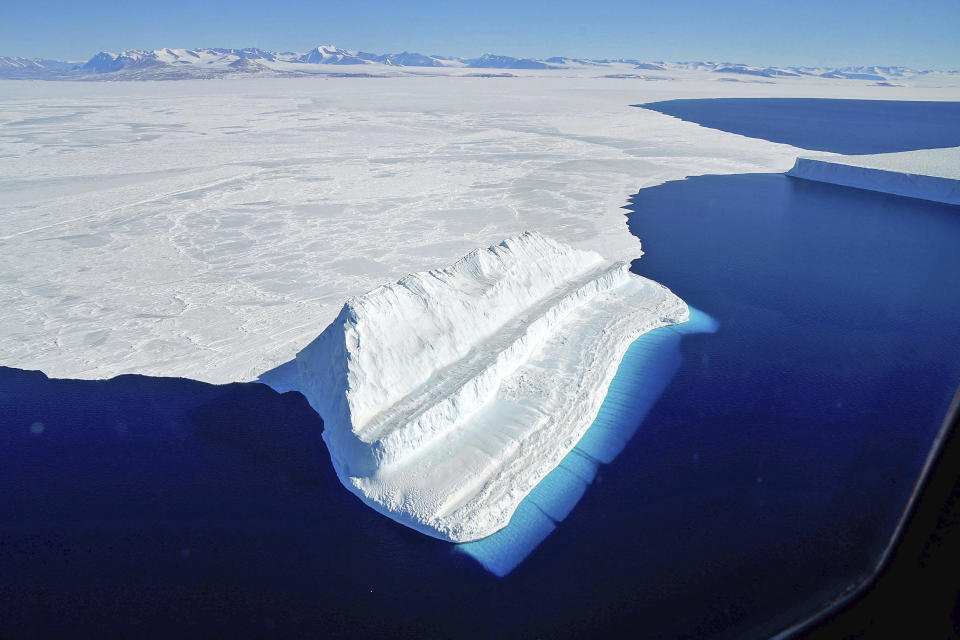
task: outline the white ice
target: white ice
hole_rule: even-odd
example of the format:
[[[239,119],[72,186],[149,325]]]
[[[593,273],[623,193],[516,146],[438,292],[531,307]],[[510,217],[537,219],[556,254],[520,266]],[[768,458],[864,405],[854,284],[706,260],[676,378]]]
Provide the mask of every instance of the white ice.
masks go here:
[[[339,315],[318,338],[296,355],[300,389],[324,419],[324,438],[341,481],[367,503],[397,521],[434,536],[459,542],[481,539],[506,526],[521,500],[570,452],[593,422],[625,351],[638,336],[655,328],[688,320],[688,307],[665,287],[629,272],[629,262],[607,262],[597,253],[572,249],[535,233],[524,233],[491,247],[473,251],[448,268],[412,275],[348,301]]]
[[[795,165],[787,174],[794,177],[951,204],[960,204],[960,146],[893,153],[861,155],[821,155],[797,158]]]
[[[502,577],[510,573],[556,529],[558,523],[565,520],[599,474],[599,469],[616,458],[638,430],[682,363],[680,344],[682,336],[694,333],[715,333],[719,326],[716,320],[691,306],[688,321],[647,332],[634,341],[626,352],[608,389],[596,418],[571,452],[521,501],[506,527],[487,537],[458,545],[457,550],[474,558],[492,573]]]
[[[42,370],[53,376],[97,378],[126,373],[183,376],[213,382],[247,380],[291,358],[337,315],[345,299],[406,274],[449,263],[471,250],[531,228],[612,259],[639,256],[639,243],[626,229],[623,206],[635,190],[691,175],[786,171],[803,150],[705,128],[629,104],[683,97],[807,96],[908,99],[957,99],[960,92],[924,75],[928,87],[875,87],[852,81],[784,78],[775,84],[718,82],[714,73],[676,72],[655,80],[602,78],[610,69],[570,70],[552,76],[514,69],[515,78],[401,77],[384,79],[322,78],[99,83],[0,80],[0,364]]]

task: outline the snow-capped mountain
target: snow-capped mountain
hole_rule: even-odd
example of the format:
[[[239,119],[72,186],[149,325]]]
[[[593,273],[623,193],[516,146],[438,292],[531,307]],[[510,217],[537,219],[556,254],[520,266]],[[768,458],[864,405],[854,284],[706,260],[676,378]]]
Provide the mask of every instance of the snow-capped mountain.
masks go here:
[[[397,66],[441,67],[446,66],[443,59],[433,56],[429,56],[417,53],[402,52],[398,54],[387,54],[375,57],[375,61]]]
[[[297,58],[296,61],[311,64],[338,64],[342,65],[353,64],[367,64],[373,61],[364,57],[360,57],[357,53],[327,45],[321,45]]]
[[[307,52],[276,52],[255,48],[171,48],[98,53],[85,62],[0,56],[0,78],[60,80],[64,79],[143,80],[223,77],[235,73],[281,76],[297,75],[360,76],[429,73],[426,69],[459,68],[545,71],[570,70],[587,73],[592,69],[609,69],[605,77],[627,78],[642,77],[629,71],[717,74],[719,80],[755,82],[770,82],[778,78],[818,78],[827,80],[884,82],[927,73],[894,66],[827,68],[755,66],[725,62],[652,62],[633,58],[595,59],[552,57],[543,59],[521,58],[487,53],[477,58],[463,58],[410,52],[379,54],[345,49],[330,45],[320,45]],[[327,65],[353,68],[333,71]],[[425,69],[421,71],[402,71],[404,67]]]
[[[769,67],[765,68],[761,68],[749,67],[745,65],[727,65],[713,69],[713,73],[727,73],[745,75],[749,75],[772,78],[779,76],[795,77],[801,75],[796,72]]]
[[[6,57],[0,56],[0,78],[24,78],[22,79],[49,77],[68,72],[75,68],[79,63],[59,60],[43,59],[28,59],[20,57]]]
[[[545,59],[544,62],[549,63],[552,65],[571,65],[571,64],[587,66],[601,66],[604,64],[594,60],[570,58],[558,56]]]
[[[118,54],[107,52],[101,52],[97,54],[79,68],[78,71],[97,74],[113,72],[131,68],[139,68],[164,65],[165,61],[160,60],[156,52],[149,52],[132,50]]]
[[[513,57],[490,54],[485,54],[478,58],[466,60],[466,66],[473,68],[490,68],[513,69],[542,69],[561,68],[557,66],[549,64],[545,62],[531,59],[518,59]]]
[[[821,77],[828,78],[836,78],[849,79],[866,80],[883,81],[887,79],[884,76],[874,73],[840,71],[838,70],[820,74]]]

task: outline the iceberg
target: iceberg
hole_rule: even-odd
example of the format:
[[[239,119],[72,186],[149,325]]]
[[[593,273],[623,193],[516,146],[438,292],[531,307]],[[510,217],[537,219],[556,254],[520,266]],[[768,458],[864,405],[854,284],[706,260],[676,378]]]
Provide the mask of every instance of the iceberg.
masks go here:
[[[525,496],[566,458],[594,421],[623,355],[638,335],[689,319],[688,305],[662,285],[629,272],[628,261],[609,262],[596,253],[571,248],[530,231],[489,248],[474,250],[450,267],[415,274],[348,300],[335,320],[296,356],[296,386],[324,419],[324,438],[340,481],[368,505],[400,523],[437,538],[461,543],[481,539],[505,527]]]
[[[680,342],[685,335],[701,333],[716,333],[720,324],[706,313],[690,306],[688,322],[662,327],[643,334],[632,343],[624,356],[610,385],[594,422],[570,453],[523,499],[506,527],[485,538],[457,545],[456,551],[471,557],[496,576],[503,577],[512,572],[543,542],[572,511],[596,477],[601,466],[613,462],[644,423],[648,415],[679,369],[683,360],[680,350]]]
[[[799,178],[955,205],[960,204],[960,147],[939,148],[881,154],[798,157],[787,175]]]

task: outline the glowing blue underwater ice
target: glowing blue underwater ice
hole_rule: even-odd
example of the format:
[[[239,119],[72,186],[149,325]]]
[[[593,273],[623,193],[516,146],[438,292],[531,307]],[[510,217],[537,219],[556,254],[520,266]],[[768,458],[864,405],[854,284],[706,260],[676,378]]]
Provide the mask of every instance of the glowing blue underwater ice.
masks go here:
[[[659,328],[644,334],[633,342],[625,354],[594,422],[571,452],[521,502],[507,527],[483,539],[457,545],[457,550],[472,557],[493,574],[502,577],[514,570],[571,512],[595,477],[598,466],[612,462],[631,439],[675,374],[682,360],[679,350],[680,337],[688,333],[715,333],[719,323],[706,313],[690,307],[690,318],[686,323]]]

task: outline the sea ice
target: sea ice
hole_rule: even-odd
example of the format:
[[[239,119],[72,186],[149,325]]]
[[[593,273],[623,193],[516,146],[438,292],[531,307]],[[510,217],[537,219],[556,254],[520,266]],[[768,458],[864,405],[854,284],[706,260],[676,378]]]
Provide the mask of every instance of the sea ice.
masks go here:
[[[529,231],[488,248],[475,250],[448,268],[412,275],[349,300],[333,323],[296,356],[298,387],[325,420],[324,437],[340,480],[366,503],[397,521],[435,537],[461,542],[483,538],[506,526],[521,500],[572,450],[594,420],[624,352],[642,332],[688,320],[687,305],[663,286],[629,272],[627,262],[608,262],[595,252],[574,249]]]
[[[0,237],[0,350],[3,365],[42,370],[55,377],[102,378],[127,373],[186,377],[214,383],[249,380],[289,359],[336,317],[345,299],[411,272],[424,271],[527,229],[541,229],[565,243],[615,259],[638,257],[641,243],[625,229],[622,205],[636,189],[699,174],[787,170],[802,150],[708,129],[629,104],[716,91],[716,82],[643,83],[587,77],[489,79],[409,76],[395,81],[351,79],[238,79],[227,82],[91,83],[0,81],[0,212],[4,217]]]
[[[668,71],[674,79],[654,82],[606,77],[606,66],[558,71],[511,70],[516,79],[410,76],[388,80],[347,78],[235,78],[229,81],[109,82],[0,81],[0,329],[2,365],[41,370],[52,376],[91,379],[130,373],[191,378],[216,383],[250,380],[288,360],[336,317],[345,299],[411,272],[423,271],[526,229],[542,229],[559,241],[615,259],[637,258],[641,244],[625,227],[623,204],[639,189],[694,175],[785,172],[803,149],[717,130],[630,105],[684,98],[817,96],[840,98],[919,100],[960,100],[959,76],[925,74],[896,81],[905,87],[874,87],[865,82],[810,78],[778,78],[775,85],[718,82],[713,71]],[[613,71],[635,72],[626,63]]]

